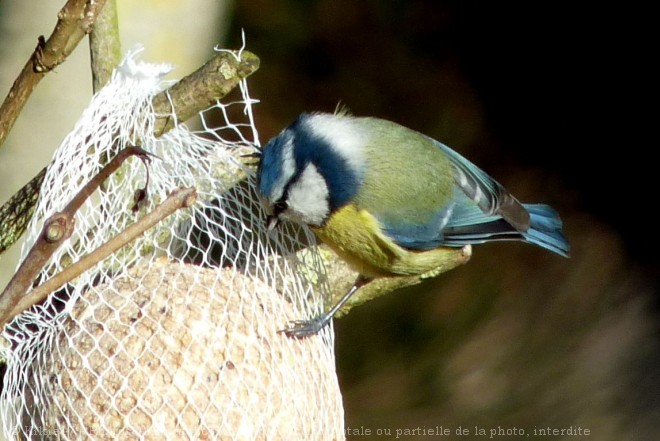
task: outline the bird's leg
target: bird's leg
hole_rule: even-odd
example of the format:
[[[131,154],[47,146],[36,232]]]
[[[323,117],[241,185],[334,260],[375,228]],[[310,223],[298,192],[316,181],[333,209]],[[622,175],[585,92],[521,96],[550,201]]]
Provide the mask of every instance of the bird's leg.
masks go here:
[[[349,290],[342,296],[340,300],[327,311],[309,320],[302,320],[290,322],[293,326],[280,331],[291,337],[301,338],[316,334],[323,328],[329,324],[333,317],[345,304],[358,289],[373,279],[359,275]]]

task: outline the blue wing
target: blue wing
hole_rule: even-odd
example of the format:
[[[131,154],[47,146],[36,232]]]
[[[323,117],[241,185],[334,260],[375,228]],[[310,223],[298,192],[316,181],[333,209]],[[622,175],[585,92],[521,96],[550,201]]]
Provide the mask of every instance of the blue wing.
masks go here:
[[[454,203],[449,206],[440,210],[427,222],[420,223],[401,221],[396,221],[379,218],[383,232],[397,244],[402,247],[415,250],[426,250],[436,248],[442,246],[444,242],[442,231],[449,221],[453,213]]]
[[[444,246],[456,247],[499,240],[520,240],[535,244],[561,255],[568,256],[569,246],[561,231],[562,224],[557,212],[547,205],[535,204],[522,204],[509,193],[504,187],[462,156],[443,144],[433,140],[435,145],[445,153],[452,163],[454,174],[453,196],[450,204],[438,210],[429,220],[422,223],[407,222],[403,220],[380,219],[384,232],[400,246],[414,250],[424,250]]]
[[[435,145],[448,156],[454,168],[455,185],[463,192],[454,193],[455,200],[463,210],[459,210],[456,214],[460,221],[462,217],[479,221],[477,212],[473,210],[475,206],[479,208],[483,216],[487,217],[497,215],[505,220],[518,231],[526,231],[530,226],[530,215],[518,200],[514,197],[499,183],[482,170],[452,149],[441,143],[433,140]]]

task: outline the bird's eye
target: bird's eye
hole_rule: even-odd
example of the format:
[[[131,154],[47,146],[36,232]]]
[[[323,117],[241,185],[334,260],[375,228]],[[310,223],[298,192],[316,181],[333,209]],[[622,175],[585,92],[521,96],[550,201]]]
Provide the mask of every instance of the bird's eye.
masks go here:
[[[273,207],[273,211],[274,215],[277,215],[283,212],[288,208],[287,203],[283,200],[279,200],[279,201],[275,203]]]

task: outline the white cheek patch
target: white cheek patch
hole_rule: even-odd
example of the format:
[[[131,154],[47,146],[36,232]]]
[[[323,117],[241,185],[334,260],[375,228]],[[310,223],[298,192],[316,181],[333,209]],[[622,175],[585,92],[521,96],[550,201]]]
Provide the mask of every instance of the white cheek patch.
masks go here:
[[[311,133],[325,140],[328,144],[341,158],[345,159],[348,166],[350,166],[357,175],[361,175],[364,169],[365,161],[363,154],[364,145],[368,142],[368,137],[354,119],[350,117],[327,114],[313,114],[306,122]]]
[[[324,179],[313,164],[308,164],[305,168],[296,182],[289,187],[287,202],[288,208],[287,213],[293,220],[297,220],[307,224],[316,225],[321,225],[330,213],[328,198],[329,194],[328,188]]]

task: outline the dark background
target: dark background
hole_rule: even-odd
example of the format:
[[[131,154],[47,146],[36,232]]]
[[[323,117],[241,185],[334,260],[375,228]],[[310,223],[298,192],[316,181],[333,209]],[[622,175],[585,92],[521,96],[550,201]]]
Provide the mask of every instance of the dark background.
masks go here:
[[[651,47],[650,13],[622,3],[588,5],[576,2],[368,1],[337,0],[313,1],[259,0],[237,3],[231,36],[246,32],[248,49],[259,55],[262,68],[250,79],[251,95],[261,100],[255,111],[263,143],[304,111],[332,111],[340,101],[354,113],[391,119],[445,142],[481,166],[525,202],[548,202],[560,210],[572,249],[572,259],[563,259],[533,247],[511,243],[480,246],[469,264],[418,288],[379,299],[336,321],[338,368],[345,402],[347,427],[396,428],[431,426],[540,427],[590,427],[593,439],[652,439],[658,427],[660,389],[657,320],[658,237],[652,212],[656,201],[656,165],[650,154],[655,145],[649,131],[651,110],[650,61],[658,50]],[[230,46],[240,46],[238,36]]]

